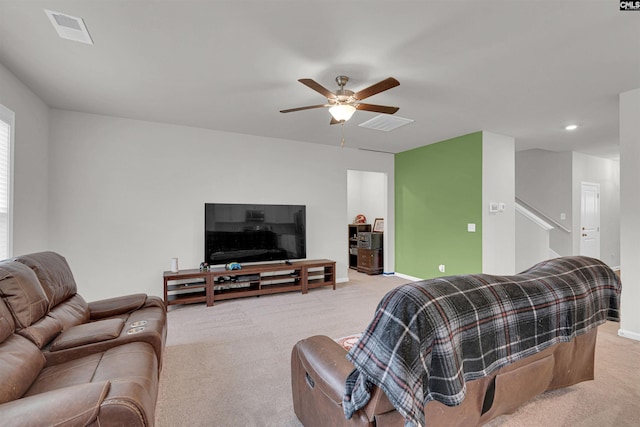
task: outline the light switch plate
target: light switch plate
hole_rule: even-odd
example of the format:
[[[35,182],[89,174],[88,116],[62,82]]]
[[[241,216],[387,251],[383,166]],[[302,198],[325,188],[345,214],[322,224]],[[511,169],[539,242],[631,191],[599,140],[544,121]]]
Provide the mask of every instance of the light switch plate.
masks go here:
[[[476,232],[476,224],[473,223],[469,223],[467,229],[468,227],[468,232]]]

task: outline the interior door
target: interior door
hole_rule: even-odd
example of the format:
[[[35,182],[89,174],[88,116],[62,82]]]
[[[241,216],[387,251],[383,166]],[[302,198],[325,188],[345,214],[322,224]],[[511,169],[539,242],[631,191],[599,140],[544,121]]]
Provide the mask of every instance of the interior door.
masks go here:
[[[599,184],[589,183],[583,182],[581,190],[581,217],[580,254],[596,258],[600,257],[600,189]]]

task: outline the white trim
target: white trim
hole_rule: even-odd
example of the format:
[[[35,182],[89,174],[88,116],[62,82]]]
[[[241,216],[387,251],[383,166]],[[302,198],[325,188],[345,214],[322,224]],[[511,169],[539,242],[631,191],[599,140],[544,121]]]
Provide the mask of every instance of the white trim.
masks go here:
[[[515,203],[519,204],[529,210],[535,213],[535,215],[541,218],[544,218],[553,224],[559,229],[567,233],[571,233],[572,231],[563,225],[559,222],[553,219],[553,217],[541,211],[525,201],[516,196],[515,199]]]
[[[349,282],[349,279],[347,278],[338,278],[337,280],[336,278],[336,283],[344,283]]]
[[[618,332],[618,336],[638,341],[640,341],[640,333],[633,332],[621,329],[619,329]]]
[[[515,206],[516,211],[524,216],[546,231],[549,231],[555,228],[554,226],[545,221],[541,218],[517,202],[516,201]]]

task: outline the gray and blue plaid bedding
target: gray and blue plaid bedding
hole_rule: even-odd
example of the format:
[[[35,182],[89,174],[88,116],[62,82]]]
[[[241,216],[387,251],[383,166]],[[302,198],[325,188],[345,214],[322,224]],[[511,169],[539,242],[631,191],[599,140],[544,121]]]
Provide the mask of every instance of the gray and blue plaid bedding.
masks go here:
[[[508,364],[538,352],[556,343],[568,341],[609,320],[618,320],[620,281],[614,272],[599,260],[586,257],[562,257],[540,263],[526,271],[514,276],[468,275],[438,278],[403,285],[389,292],[379,303],[375,316],[358,343],[346,355],[355,367],[347,380],[343,406],[347,418],[369,401],[371,384],[379,386],[404,418],[406,426],[425,426],[424,407],[432,399],[454,407],[465,398],[465,382],[482,377]]]

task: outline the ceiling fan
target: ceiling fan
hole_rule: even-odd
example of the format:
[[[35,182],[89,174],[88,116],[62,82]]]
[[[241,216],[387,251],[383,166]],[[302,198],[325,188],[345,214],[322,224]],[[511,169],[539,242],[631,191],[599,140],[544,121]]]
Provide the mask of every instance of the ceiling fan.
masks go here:
[[[319,93],[327,98],[328,103],[282,110],[279,112],[283,113],[320,108],[328,108],[332,116],[330,124],[334,124],[343,123],[350,119],[353,114],[356,110],[362,110],[387,114],[393,114],[400,109],[395,107],[363,103],[361,101],[371,96],[397,86],[400,84],[395,78],[390,77],[366,88],[357,92],[352,91],[344,88],[349,80],[348,76],[336,76],[336,82],[340,88],[334,92],[330,91],[318,83],[311,79],[299,79],[298,81]]]

